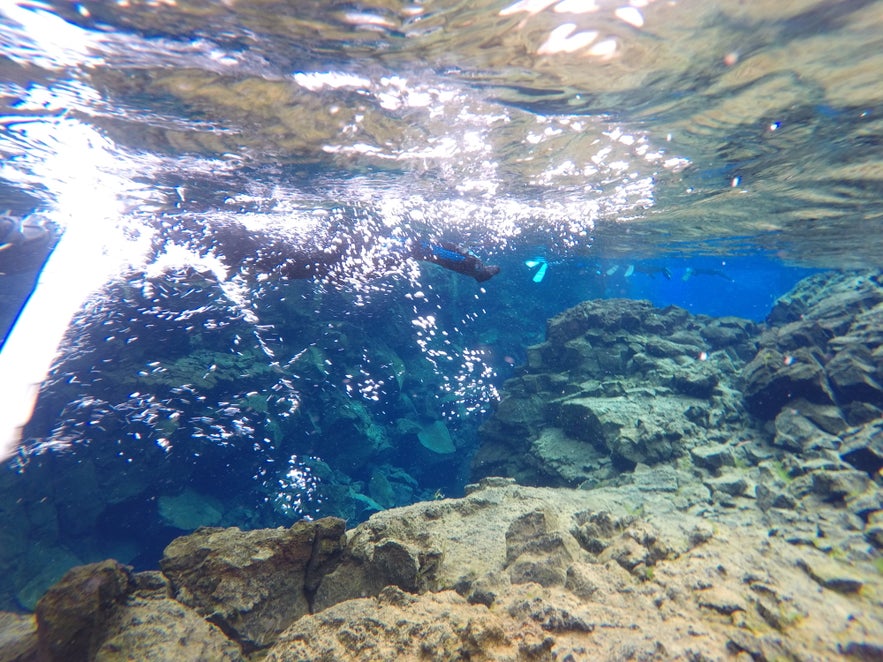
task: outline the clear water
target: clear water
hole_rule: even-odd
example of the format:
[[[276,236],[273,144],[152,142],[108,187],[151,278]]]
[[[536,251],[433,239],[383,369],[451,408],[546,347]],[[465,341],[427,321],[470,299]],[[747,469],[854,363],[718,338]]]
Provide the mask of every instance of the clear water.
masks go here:
[[[883,120],[883,2],[594,1],[298,3],[247,1],[124,0],[80,3],[0,0],[0,201],[10,223],[41,227],[45,249],[18,263],[0,249],[0,300],[4,335],[28,296],[59,312],[64,335],[21,440],[0,468],[0,608],[25,609],[70,565],[109,557],[151,568],[169,539],[199,524],[273,526],[332,513],[356,523],[380,508],[459,492],[468,479],[478,427],[525,356],[525,347],[542,340],[547,318],[587,298],[627,295],[704,314],[764,318],[775,299],[815,269],[879,269],[883,263]],[[322,251],[342,240],[356,246],[332,272],[308,279],[286,279],[271,268],[236,268],[235,256],[203,239],[228,226],[247,228],[260,252],[280,243],[307,252]],[[400,255],[402,242],[428,239],[456,242],[502,272],[485,284]],[[35,365],[44,358],[11,343],[2,350]],[[422,444],[443,421],[452,439]],[[43,259],[60,236],[40,283],[34,286]]]

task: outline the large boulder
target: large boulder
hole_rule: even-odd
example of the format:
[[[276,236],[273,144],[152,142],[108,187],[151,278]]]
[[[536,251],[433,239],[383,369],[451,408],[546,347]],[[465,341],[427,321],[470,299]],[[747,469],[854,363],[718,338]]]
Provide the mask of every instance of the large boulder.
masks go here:
[[[336,518],[326,518],[313,522],[298,522],[289,528],[263,529],[243,532],[238,529],[203,528],[173,541],[165,550],[160,566],[172,585],[176,599],[212,620],[228,635],[248,649],[264,647],[297,618],[309,612],[312,597],[322,576],[334,566],[342,550],[344,537],[344,521]]]
[[[773,420],[785,406],[803,400],[819,405],[840,407],[840,417],[850,424],[857,425],[879,417],[883,406],[883,277],[878,273],[827,273],[807,278],[777,302],[767,319],[768,328],[759,339],[760,349],[741,374],[746,405],[753,414],[765,420]]]
[[[200,662],[208,660],[219,662],[244,662],[244,658],[238,646],[226,637],[218,627],[202,618],[197,612],[170,598],[146,598],[133,596],[112,613],[104,628],[101,644],[95,653],[94,662],[123,662],[127,660],[173,660],[177,662]]]
[[[469,487],[466,498],[423,503],[375,515],[350,533],[343,563],[321,581],[312,613],[294,622],[267,652],[265,660],[320,659],[472,659],[495,660],[615,659],[718,659],[741,653],[756,659],[837,658],[841,646],[853,650],[883,650],[883,634],[879,630],[880,604],[855,590],[866,587],[871,595],[883,585],[871,563],[845,564],[809,547],[796,547],[764,526],[760,510],[726,510],[709,519],[673,507],[670,496],[623,487],[582,490],[522,487],[507,479],[491,478]],[[843,637],[821,641],[816,634],[820,629],[847,632]]]
[[[112,560],[72,568],[41,598],[36,607],[39,655],[41,660],[67,662],[93,659],[103,640],[106,626],[115,608],[123,602],[134,587],[131,569]]]

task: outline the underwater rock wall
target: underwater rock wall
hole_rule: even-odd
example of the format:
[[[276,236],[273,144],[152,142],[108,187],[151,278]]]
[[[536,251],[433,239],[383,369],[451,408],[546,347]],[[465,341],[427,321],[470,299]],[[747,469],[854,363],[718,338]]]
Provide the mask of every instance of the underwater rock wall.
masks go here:
[[[549,320],[546,341],[530,348],[524,373],[504,383],[503,397],[494,415],[482,426],[482,444],[473,461],[473,476],[508,475],[528,484],[570,486],[613,479],[640,464],[656,464],[683,456],[697,445],[725,442],[743,436],[746,416],[741,394],[735,387],[738,374],[756,351],[757,325],[745,319],[696,317],[677,307],[657,309],[646,301],[612,299],[587,301]]]
[[[659,310],[642,301],[610,299],[585,302],[549,320],[546,341],[528,349],[528,362],[520,375],[507,381],[497,411],[481,426],[482,444],[473,461],[473,476],[510,475],[527,484],[572,486],[617,480],[640,464],[653,465],[685,458],[700,468],[714,469],[737,460],[754,465],[774,451],[816,456],[822,451],[840,451],[849,464],[873,477],[882,466],[879,443],[871,440],[883,414],[883,290],[879,274],[827,274],[810,277],[777,302],[763,326],[737,318],[709,318],[674,307]]]
[[[158,571],[136,572],[111,560],[73,570],[38,603],[36,620],[0,613],[0,641],[22,661],[39,651],[43,659],[130,659],[346,659],[391,660],[406,658],[514,660],[593,659],[878,659],[883,658],[883,419],[880,400],[883,291],[881,275],[827,274],[808,279],[778,302],[763,326],[735,318],[714,319],[630,300],[588,301],[550,320],[547,341],[530,348],[523,373],[507,382],[498,410],[483,426],[483,445],[474,458],[476,475],[506,472],[513,477],[484,477],[461,499],[442,499],[379,512],[349,532],[338,518],[255,532],[205,527],[168,545]],[[428,429],[426,441],[442,448],[448,440]],[[172,503],[169,517],[190,516]]]

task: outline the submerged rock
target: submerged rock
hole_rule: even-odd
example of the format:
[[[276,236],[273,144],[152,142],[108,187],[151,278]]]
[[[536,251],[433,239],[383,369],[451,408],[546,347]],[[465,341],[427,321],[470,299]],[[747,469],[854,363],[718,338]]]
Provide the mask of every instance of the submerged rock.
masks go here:
[[[767,319],[768,329],[760,338],[760,349],[742,373],[746,404],[753,414],[767,420],[774,419],[785,405],[801,398],[817,405],[836,405],[842,412],[841,417],[851,424],[860,424],[880,416],[883,403],[883,286],[879,274],[843,274],[825,273],[805,279],[791,292],[779,300]],[[839,432],[842,427],[836,427],[828,432]]]
[[[37,637],[35,616],[28,614],[20,614],[9,612],[0,612],[0,662],[29,662],[36,659],[37,651]]]
[[[102,642],[94,657],[95,662],[115,662],[125,660],[173,660],[177,662],[199,662],[208,660],[220,662],[244,662],[244,658],[238,645],[226,637],[217,626],[207,621],[194,610],[170,598],[146,599],[133,596],[122,606],[114,611],[106,624]]]
[[[65,662],[93,659],[105,636],[107,625],[115,608],[121,604],[134,586],[131,569],[112,560],[73,568],[39,600],[36,610],[39,656],[41,660]]]
[[[265,659],[269,662],[281,662],[291,660],[334,660],[357,659],[393,662],[404,659],[521,659],[519,653],[542,644],[546,636],[539,626],[517,630],[504,618],[491,612],[482,605],[472,605],[453,591],[445,591],[417,596],[406,593],[395,587],[386,587],[377,597],[350,600],[331,607],[317,614],[303,618],[283,633]],[[344,622],[346,626],[345,633],[340,627]]]
[[[834,659],[845,654],[872,659],[883,647],[883,581],[876,566],[883,543],[881,419],[873,383],[881,383],[879,345],[863,355],[856,345],[876,342],[878,280],[839,276],[806,281],[776,306],[763,331],[745,320],[696,317],[679,308],[656,309],[646,302],[587,302],[549,321],[548,340],[529,349],[527,369],[506,384],[499,408],[483,427],[483,444],[474,461],[478,483],[467,486],[465,496],[391,509],[417,487],[390,465],[371,464],[366,479],[365,509],[387,508],[345,534],[342,519],[299,523],[288,529],[201,529],[168,545],[159,572],[134,574],[111,561],[77,570],[53,589],[38,609],[38,640],[48,659],[351,659],[390,660],[413,658],[511,660],[596,659]],[[395,433],[419,446],[424,456],[440,462],[449,447],[443,432],[421,441],[416,423]],[[483,476],[500,469],[507,477]]]
[[[294,620],[310,611],[310,602],[322,575],[335,564],[343,545],[344,521],[334,518],[325,518],[314,523],[300,522],[287,529],[267,529],[243,532],[236,528],[228,529],[204,528],[174,541],[166,548],[160,566],[172,585],[176,599],[208,618],[247,649],[265,647]]]
[[[714,320],[674,307],[656,309],[647,301],[600,300],[585,302],[549,320],[546,342],[528,349],[528,364],[524,374],[505,383],[502,400],[492,418],[482,426],[482,444],[473,462],[473,474],[479,477],[495,473],[517,476],[521,481],[541,485],[573,485],[605,478],[605,467],[628,471],[638,464],[654,465],[686,454],[701,438],[725,442],[743,418],[740,394],[725,385],[733,382],[746,357],[755,353],[752,322],[735,318]]]
[[[160,517],[166,524],[184,531],[191,531],[201,526],[215,526],[221,523],[223,515],[223,506],[218,500],[191,490],[186,490],[178,496],[162,496],[157,499]]]
[[[726,511],[709,519],[673,506],[670,494],[626,486],[584,490],[523,487],[500,477],[471,486],[465,498],[420,503],[378,513],[342,538],[342,522],[333,519],[274,530],[203,529],[170,544],[163,572],[133,574],[112,562],[78,568],[52,591],[43,608],[65,618],[39,618],[40,645],[56,642],[54,659],[121,660],[126,659],[241,660],[251,653],[264,660],[429,659],[540,660],[569,659],[719,659],[738,652],[805,659],[837,657],[839,646],[864,651],[883,649],[882,608],[876,599],[883,582],[869,563],[837,564],[810,546],[800,550],[767,531],[760,509]],[[97,599],[59,601],[57,597],[84,594]],[[819,639],[818,631],[849,634]]]

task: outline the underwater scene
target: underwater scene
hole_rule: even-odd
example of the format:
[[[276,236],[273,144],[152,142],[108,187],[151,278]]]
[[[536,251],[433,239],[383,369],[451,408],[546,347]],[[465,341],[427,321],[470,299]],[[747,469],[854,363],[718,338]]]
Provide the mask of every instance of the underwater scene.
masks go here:
[[[346,3],[273,0],[0,0],[0,662],[103,660],[571,660],[883,660],[883,1],[751,0],[370,0]]]

